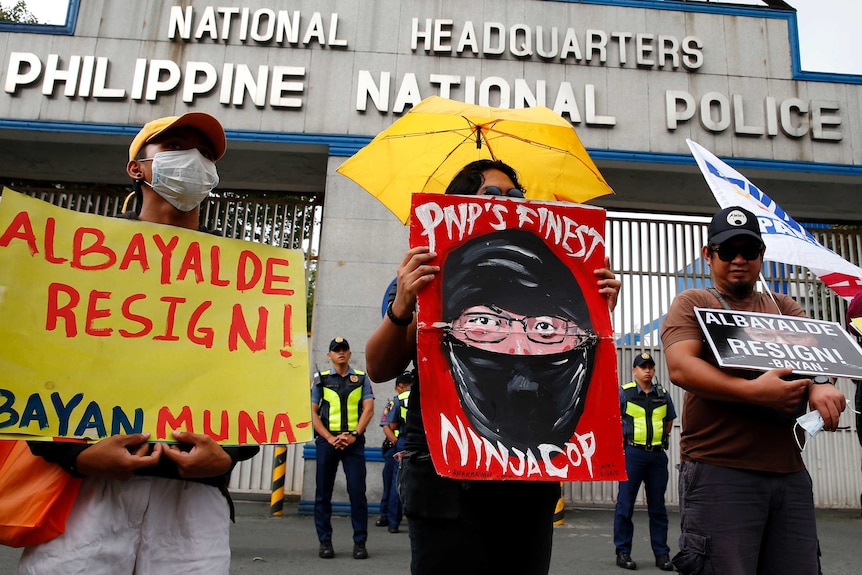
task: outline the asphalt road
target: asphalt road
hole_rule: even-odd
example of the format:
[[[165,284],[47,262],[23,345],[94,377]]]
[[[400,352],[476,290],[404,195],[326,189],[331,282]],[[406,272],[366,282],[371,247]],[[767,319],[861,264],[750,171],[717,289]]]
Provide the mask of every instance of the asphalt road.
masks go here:
[[[325,573],[329,575],[375,575],[404,574],[409,572],[409,541],[406,531],[390,535],[385,528],[374,527],[372,518],[368,543],[369,558],[363,561],[351,559],[352,544],[350,522],[346,517],[333,518],[336,557],[327,561],[317,557],[318,546],[312,517],[298,515],[296,505],[285,505],[284,517],[269,517],[267,503],[239,501],[237,505],[237,522],[233,525],[231,536],[232,557],[230,573],[264,575]],[[625,571],[615,566],[612,533],[613,509],[591,507],[566,510],[565,524],[555,528],[551,575],[579,573],[622,575]],[[823,555],[822,563],[824,575],[857,575],[862,572],[862,521],[859,510],[820,510],[818,514],[818,527]],[[638,571],[661,573],[655,566],[649,546],[646,511],[638,509],[635,515],[635,543],[632,557],[639,565]],[[13,574],[21,550],[0,547],[0,574]],[[674,553],[679,531],[678,513],[671,512],[669,542]]]

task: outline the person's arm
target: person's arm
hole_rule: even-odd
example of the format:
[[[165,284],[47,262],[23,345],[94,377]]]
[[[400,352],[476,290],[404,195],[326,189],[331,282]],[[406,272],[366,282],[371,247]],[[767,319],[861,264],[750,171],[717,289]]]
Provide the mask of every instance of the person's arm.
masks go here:
[[[813,384],[808,387],[809,395],[809,405],[811,410],[817,410],[820,414],[824,421],[824,429],[828,431],[836,431],[838,424],[840,415],[845,409],[847,404],[846,399],[843,393],[833,385],[829,384]]]
[[[93,444],[66,442],[28,442],[31,452],[49,462],[57,464],[75,477],[87,476],[120,479],[129,479],[137,469],[155,466],[160,459],[162,448],[158,443],[157,448],[148,444],[149,434],[113,435]]]
[[[65,442],[33,441],[28,441],[28,446],[32,454],[42,458],[48,462],[57,464],[74,477],[84,477],[76,468],[76,461],[77,457],[81,452],[90,447],[90,444],[85,443]]]
[[[332,434],[329,430],[323,423],[319,415],[320,407],[319,403],[311,403],[312,411],[312,422],[314,431],[321,437],[331,445],[337,449],[344,446],[340,446],[338,436]]]
[[[605,257],[604,268],[594,269],[594,275],[598,278],[599,293],[603,295],[607,298],[609,310],[612,312],[615,309],[621,285],[621,281],[616,279],[615,275],[610,269],[610,261],[609,257]]]
[[[384,410],[384,414],[380,422],[380,426],[385,436],[386,440],[394,444],[397,439],[393,430],[398,428],[391,425],[394,420],[395,420],[397,412],[400,408],[400,401],[396,395],[389,402],[387,406]]]
[[[364,434],[374,415],[374,400],[372,396],[371,398],[362,399],[362,412],[356,428],[357,433],[361,435]]]
[[[387,440],[394,444],[397,440],[394,431],[397,427],[393,428],[394,423],[390,423],[381,427],[385,436]]]
[[[30,442],[31,450],[34,454],[59,465],[75,477],[87,476],[120,479],[128,479],[139,469],[156,466],[161,457],[166,457],[175,463],[180,477],[189,478],[201,478],[218,477],[229,473],[237,462],[251,458],[259,451],[259,446],[249,446],[221,447],[208,436],[176,432],[174,438],[183,443],[191,445],[191,449],[184,449],[177,445],[153,444],[145,443],[150,434],[115,435],[104,439],[93,445],[61,442]]]
[[[362,400],[362,412],[356,428],[357,436],[355,436],[347,432],[341,433],[336,439],[343,442],[345,447],[353,444],[358,440],[358,436],[363,435],[373,416],[374,410],[374,401],[373,396]]]
[[[681,340],[665,348],[665,359],[671,381],[685,390],[711,400],[739,402],[762,405],[787,413],[795,412],[811,379],[783,380],[794,371],[789,368],[784,368],[769,370],[752,381],[728,374],[701,358],[703,344],[702,340]]]
[[[673,420],[667,420],[665,423],[665,427],[663,435],[661,444],[662,448],[666,450],[669,449],[670,435],[672,430],[673,424]]]
[[[233,467],[234,461],[224,448],[208,435],[173,430],[172,435],[174,439],[186,445],[166,444],[163,448],[163,455],[174,463],[177,467],[179,476],[185,479],[218,477],[229,473]],[[191,449],[184,449],[187,445],[191,445]]]
[[[119,479],[129,479],[137,469],[152,467],[158,464],[164,450],[164,445],[160,443],[151,444],[147,443],[150,437],[149,433],[125,435],[114,435],[101,440],[78,453],[74,462],[74,468],[77,473],[84,476]]]
[[[673,422],[676,418],[677,414],[674,403],[667,390],[665,390],[667,401],[667,414],[665,424],[665,437],[668,438],[672,430]]]
[[[366,370],[372,381],[387,381],[402,373],[416,353],[416,327],[415,308],[418,291],[433,280],[440,267],[429,263],[438,255],[429,251],[427,247],[421,246],[409,250],[399,266],[397,274],[395,298],[392,302],[392,312],[397,319],[406,320],[412,317],[412,321],[407,325],[398,325],[386,316],[366,342]]]

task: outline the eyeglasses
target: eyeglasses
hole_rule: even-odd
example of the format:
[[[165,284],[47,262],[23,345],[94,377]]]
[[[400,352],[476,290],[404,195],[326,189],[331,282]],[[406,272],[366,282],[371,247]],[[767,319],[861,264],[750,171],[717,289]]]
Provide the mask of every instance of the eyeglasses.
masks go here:
[[[504,193],[499,187],[495,186],[488,186],[484,191],[484,195],[505,196],[519,198],[524,198],[524,191],[520,189],[516,188],[511,188]]]
[[[763,249],[763,244],[758,242],[748,243],[736,246],[726,243],[718,245],[712,245],[709,249],[711,253],[716,253],[721,261],[726,262],[731,262],[735,258],[737,254],[741,255],[746,261],[752,261],[759,258]]]
[[[461,315],[452,322],[449,327],[451,331],[462,334],[464,339],[477,343],[500,343],[515,332],[511,331],[514,324],[521,324],[528,339],[536,343],[545,344],[557,344],[569,341],[577,348],[596,342],[597,337],[594,333],[584,330],[574,322],[554,316],[544,316],[517,318],[507,315],[484,312],[468,312]]]

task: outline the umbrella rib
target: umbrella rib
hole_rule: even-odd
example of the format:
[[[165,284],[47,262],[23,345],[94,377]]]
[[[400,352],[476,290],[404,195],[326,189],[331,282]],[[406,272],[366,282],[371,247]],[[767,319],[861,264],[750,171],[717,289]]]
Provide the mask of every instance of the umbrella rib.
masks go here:
[[[467,122],[467,127],[450,129],[432,130],[401,134],[394,134],[388,135],[383,139],[389,139],[402,138],[449,133],[458,133],[468,128],[470,131],[469,135],[464,138],[465,142],[468,138],[472,138],[474,133],[481,125],[474,123],[468,117],[460,116]]]
[[[457,145],[459,146],[455,146],[447,153],[442,161],[438,163],[438,167],[444,165],[448,160],[457,150],[461,144]],[[433,177],[437,170],[436,169],[430,173],[423,184],[422,189],[424,190]],[[470,135],[463,138],[462,144],[468,140],[472,139],[472,131]],[[440,132],[453,132],[455,131],[449,130],[445,130]]]
[[[393,139],[415,137],[448,133],[456,133],[461,131],[463,129],[441,129],[443,130],[438,130],[417,132],[401,134],[387,134],[383,139]],[[472,137],[472,130],[470,134],[467,138]]]
[[[517,140],[529,145],[564,154],[571,156],[579,162],[599,179],[607,185],[604,179],[599,172],[588,165],[583,159],[563,148],[552,146],[524,138],[515,134],[496,129],[493,131],[499,135]],[[484,139],[492,156],[494,156],[490,143],[490,139],[485,134]]]
[[[496,120],[483,124],[478,124],[473,122],[468,118],[462,115],[462,117],[473,129],[475,133],[476,147],[477,149],[481,149],[483,140],[493,161],[497,161],[498,159],[495,154],[488,138],[483,128],[487,128],[488,131],[492,130],[500,120]],[[501,134],[506,134],[501,131],[496,131]],[[519,138],[515,138],[522,141],[529,142]]]

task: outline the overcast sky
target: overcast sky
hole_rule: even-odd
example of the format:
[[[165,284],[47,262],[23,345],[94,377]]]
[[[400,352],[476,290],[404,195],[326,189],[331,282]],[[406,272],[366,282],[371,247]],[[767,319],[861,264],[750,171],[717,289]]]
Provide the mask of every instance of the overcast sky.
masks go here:
[[[862,0],[785,0],[797,10],[800,39],[801,63],[803,70],[810,71],[862,74]],[[65,20],[65,8],[68,4],[68,0],[26,0],[28,8],[44,23],[63,24]],[[725,0],[724,2],[764,6],[762,0]],[[16,0],[0,0],[3,6],[12,6]]]
[[[803,70],[810,71],[856,74],[862,75],[862,16],[862,0],[784,0],[796,9],[800,40],[801,64]],[[729,0],[730,2],[764,6],[763,2],[756,0]]]

